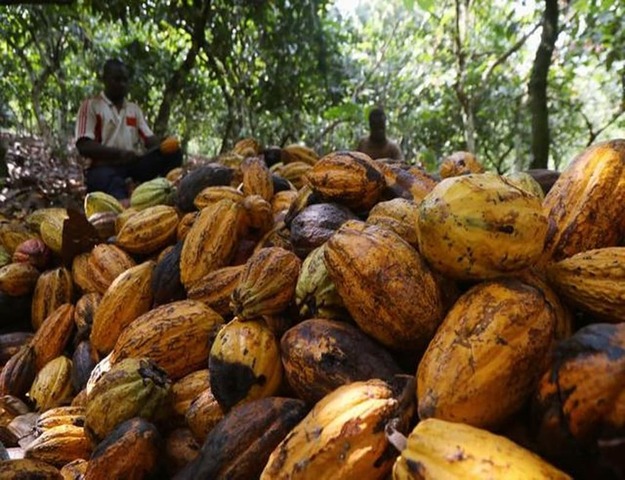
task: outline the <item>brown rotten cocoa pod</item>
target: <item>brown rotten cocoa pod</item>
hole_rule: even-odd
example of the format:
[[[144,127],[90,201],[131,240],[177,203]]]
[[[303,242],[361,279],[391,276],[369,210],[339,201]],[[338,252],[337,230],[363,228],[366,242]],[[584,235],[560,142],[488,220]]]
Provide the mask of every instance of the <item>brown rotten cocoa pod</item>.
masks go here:
[[[323,397],[342,385],[357,381],[375,378],[389,380],[402,371],[389,353],[368,337],[359,329],[346,323],[322,319],[310,319],[295,325],[281,337],[281,356],[287,381],[298,397],[313,405]]]
[[[202,478],[210,478],[216,480],[224,480],[230,478],[250,479],[258,477],[273,450],[304,417],[307,411],[306,405],[301,400],[273,397],[269,397],[239,406],[226,415],[209,433],[197,458],[192,461],[175,476],[175,480],[188,480]]]
[[[48,266],[51,256],[51,252],[50,250],[41,239],[35,238],[24,241],[17,247],[13,254],[13,262],[29,263],[38,269],[43,270]]]
[[[11,395],[23,399],[33,382],[37,373],[35,359],[35,353],[33,348],[29,345],[25,345],[9,360],[0,373],[0,395]]]

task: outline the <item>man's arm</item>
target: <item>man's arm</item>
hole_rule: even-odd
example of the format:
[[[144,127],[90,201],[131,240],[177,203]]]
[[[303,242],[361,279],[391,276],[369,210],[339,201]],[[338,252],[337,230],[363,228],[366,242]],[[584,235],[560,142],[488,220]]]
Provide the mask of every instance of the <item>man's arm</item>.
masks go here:
[[[93,166],[108,165],[114,166],[127,164],[136,161],[138,157],[134,151],[105,146],[90,138],[86,137],[77,139],[76,146],[81,155],[92,160]]]
[[[404,156],[399,147],[396,143],[392,142],[390,146],[389,158],[397,160],[404,160]]]

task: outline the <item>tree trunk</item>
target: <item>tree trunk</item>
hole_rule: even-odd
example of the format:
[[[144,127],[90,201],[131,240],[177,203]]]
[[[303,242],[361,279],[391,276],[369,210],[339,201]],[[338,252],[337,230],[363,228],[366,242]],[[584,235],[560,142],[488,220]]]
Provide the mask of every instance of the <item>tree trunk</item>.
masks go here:
[[[160,105],[157,117],[154,123],[154,133],[158,136],[162,136],[166,134],[168,126],[171,109],[175,99],[183,88],[185,79],[195,65],[198,54],[204,48],[206,41],[205,30],[209,17],[211,11],[210,6],[211,2],[204,2],[201,10],[193,26],[192,35],[192,44],[183,62],[180,66],[173,74],[167,83],[163,95],[163,99]]]
[[[469,29],[469,1],[465,0],[456,0],[455,7],[456,13],[454,38],[457,66],[456,81],[454,86],[457,97],[461,107],[461,115],[463,123],[466,145],[466,150],[472,153],[476,152],[476,133],[473,102],[465,90],[466,74],[466,59],[467,55],[464,44],[466,37],[466,33]]]
[[[548,168],[550,140],[549,122],[547,98],[548,74],[552,59],[552,55],[559,32],[558,25],[558,0],[545,0],[545,5],[541,41],[536,52],[528,87],[530,112],[531,112],[531,169]]]

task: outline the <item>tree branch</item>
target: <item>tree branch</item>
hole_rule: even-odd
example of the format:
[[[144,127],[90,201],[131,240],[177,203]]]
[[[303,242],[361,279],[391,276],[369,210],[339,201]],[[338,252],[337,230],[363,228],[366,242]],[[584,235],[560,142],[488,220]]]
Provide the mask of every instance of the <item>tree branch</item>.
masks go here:
[[[518,51],[525,43],[529,38],[535,32],[541,27],[541,23],[537,23],[531,30],[524,35],[513,45],[490,65],[490,66],[482,77],[482,83],[484,84],[490,77],[495,69],[502,64],[512,55]]]

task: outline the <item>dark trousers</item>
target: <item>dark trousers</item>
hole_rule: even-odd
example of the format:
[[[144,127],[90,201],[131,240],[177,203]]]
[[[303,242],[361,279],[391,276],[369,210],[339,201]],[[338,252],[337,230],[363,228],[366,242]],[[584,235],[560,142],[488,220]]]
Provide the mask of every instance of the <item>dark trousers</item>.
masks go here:
[[[139,158],[137,162],[132,165],[106,166],[100,166],[89,168],[85,173],[87,192],[100,191],[106,192],[118,199],[125,199],[129,197],[127,184],[125,179],[130,178],[139,183],[147,181],[160,176],[164,177],[171,169],[181,166],[182,162],[182,152],[179,150],[173,154],[163,155],[158,149],[147,153]]]

